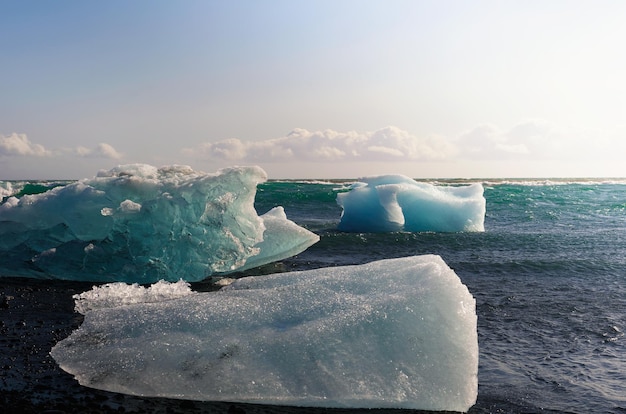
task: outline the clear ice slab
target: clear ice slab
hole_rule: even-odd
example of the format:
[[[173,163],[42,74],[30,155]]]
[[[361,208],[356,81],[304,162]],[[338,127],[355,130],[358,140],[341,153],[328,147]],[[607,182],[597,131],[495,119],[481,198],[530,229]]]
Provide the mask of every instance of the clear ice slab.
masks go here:
[[[477,395],[478,347],[475,301],[467,288],[439,256],[428,255],[378,261],[363,265],[328,268],[243,278],[216,292],[193,293],[183,281],[173,284],[161,282],[148,288],[120,283],[108,284],[76,296],[77,309],[85,314],[83,325],[53,348],[51,354],[61,368],[70,373],[83,385],[104,390],[143,396],[301,406],[368,408],[404,408],[428,410],[466,411],[475,403]]]

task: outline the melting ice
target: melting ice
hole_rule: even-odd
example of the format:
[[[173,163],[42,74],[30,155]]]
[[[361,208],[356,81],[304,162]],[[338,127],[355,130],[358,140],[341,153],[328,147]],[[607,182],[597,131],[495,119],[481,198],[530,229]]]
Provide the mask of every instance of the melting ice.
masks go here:
[[[0,274],[9,275],[100,281],[156,282],[161,279],[176,281],[183,275],[189,281],[201,280],[212,274],[225,273],[261,265],[297,254],[318,241],[318,236],[288,220],[280,206],[259,217],[253,207],[257,185],[267,179],[265,172],[258,167],[227,168],[214,174],[197,172],[186,166],[170,166],[158,168],[143,163],[116,167],[91,179],[83,180],[39,194],[8,198],[0,207]]]
[[[149,291],[139,286],[119,283],[102,286],[76,296],[77,308],[86,314],[82,326],[54,347],[51,354],[63,369],[74,375],[81,384],[100,389],[137,395],[189,399],[308,406],[369,408],[390,407],[432,410],[466,411],[475,403],[477,395],[478,347],[476,324],[475,300],[457,276],[439,256],[428,255],[378,261],[367,264],[243,278],[217,292],[193,293],[184,282],[169,285],[162,282]]]
[[[360,179],[349,191],[337,194],[337,203],[344,208],[338,230],[350,232],[427,231],[447,232],[468,231],[484,231],[484,218],[486,210],[486,201],[483,195],[484,189],[480,183],[460,187],[446,186],[436,186],[426,183],[421,183],[402,175],[387,175]]]

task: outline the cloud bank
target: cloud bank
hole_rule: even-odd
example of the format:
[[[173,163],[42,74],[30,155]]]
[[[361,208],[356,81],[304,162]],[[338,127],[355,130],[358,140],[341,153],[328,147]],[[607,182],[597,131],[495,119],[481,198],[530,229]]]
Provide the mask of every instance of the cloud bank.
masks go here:
[[[43,145],[31,142],[26,134],[20,134],[14,133],[8,136],[0,135],[0,156],[11,157],[23,157],[27,156],[36,157],[54,157],[66,155],[72,155],[82,157],[112,159],[120,159],[123,155],[108,143],[99,143],[93,148],[89,148],[82,146],[78,146],[74,148],[68,148],[53,150],[46,149]]]
[[[52,155],[51,151],[45,149],[42,145],[38,144],[32,143],[25,134],[20,134],[14,133],[8,136],[0,135],[0,156],[30,156],[43,157]]]
[[[459,156],[464,159],[481,161],[504,160],[533,161],[559,161],[582,162],[617,159],[622,156],[626,148],[625,142],[626,128],[617,128],[601,130],[587,130],[561,126],[541,120],[530,120],[519,123],[508,129],[503,129],[491,124],[483,124],[461,134],[453,142],[457,149]]]
[[[96,147],[91,149],[81,146],[69,150],[79,156],[83,157],[102,158],[114,159],[118,159],[122,158],[122,154],[109,144],[105,143],[99,143]]]
[[[467,158],[481,160],[532,159],[560,158],[572,150],[573,141],[565,139],[570,134],[554,125],[540,121],[526,121],[506,130],[491,124],[480,125],[460,135],[455,142],[459,151]]]
[[[185,155],[212,160],[226,160],[236,162],[262,162],[301,161],[321,162],[378,161],[384,162],[401,161],[442,160],[451,157],[456,149],[444,138],[435,136],[417,137],[397,127],[390,126],[373,132],[360,133],[355,131],[341,132],[330,130],[312,132],[305,129],[295,129],[283,137],[258,141],[245,141],[235,138],[226,139],[216,142],[205,142],[196,147],[182,149]]]
[[[89,168],[97,160],[100,168],[110,167],[111,160],[163,164],[209,162],[212,168],[222,168],[230,165],[257,164],[274,174],[284,176],[352,176],[357,170],[359,174],[399,172],[407,175],[454,176],[526,176],[587,175],[602,171],[604,176],[624,175],[621,167],[626,149],[626,126],[603,130],[585,130],[561,126],[540,120],[528,120],[506,128],[490,124],[477,125],[455,136],[432,135],[420,136],[394,126],[390,126],[370,132],[324,130],[314,131],[298,128],[281,137],[254,141],[235,138],[200,143],[193,147],[184,148],[178,155],[170,151],[146,158],[143,154],[132,156],[123,154],[108,143],[89,144],[68,148],[50,149],[38,143],[30,141],[26,134],[0,135],[0,157],[3,161],[4,175],[12,168],[16,171],[24,169],[31,174],[32,164],[29,170],[21,158],[37,159],[38,175],[50,168]],[[54,175],[72,176],[74,172]],[[80,175],[89,174],[88,170],[81,170]],[[20,178],[25,173],[15,172]]]
[[[583,131],[564,128],[539,120],[530,120],[519,123],[508,129],[503,129],[491,124],[479,125],[452,138],[439,135],[419,137],[397,127],[391,126],[372,132],[341,132],[330,130],[312,132],[305,129],[295,129],[283,137],[257,141],[247,141],[234,138],[202,143],[195,147],[182,149],[183,154],[197,159],[236,162],[266,163],[290,161],[315,162],[395,162],[442,161],[498,161],[515,160],[519,161],[566,160],[584,159],[593,154],[599,156],[602,150],[598,143],[605,142],[604,151],[622,141],[609,133],[597,131]]]

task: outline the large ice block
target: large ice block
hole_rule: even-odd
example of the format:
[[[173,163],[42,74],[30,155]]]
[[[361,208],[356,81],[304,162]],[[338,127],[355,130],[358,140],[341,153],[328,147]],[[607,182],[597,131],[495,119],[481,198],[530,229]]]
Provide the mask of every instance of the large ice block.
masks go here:
[[[161,285],[148,292],[145,288],[118,283],[95,288],[76,297],[78,309],[86,313],[82,326],[54,347],[51,354],[63,369],[74,375],[82,385],[105,390],[145,396],[303,406],[376,408],[389,407],[434,410],[466,411],[476,402],[478,359],[477,321],[474,299],[464,284],[439,256],[428,255],[378,261],[367,264],[243,278],[217,292],[199,293],[184,290],[180,283],[170,287]]]
[[[268,263],[298,254],[319,240],[318,236],[290,221],[280,208],[258,217],[254,204],[257,185],[268,178],[260,167],[235,167],[221,170],[213,174],[202,173],[185,166],[170,166],[159,168],[142,164],[118,166],[91,179],[83,180],[39,194],[7,199],[0,207],[0,274],[74,280],[115,281],[150,283],[162,279],[173,281],[183,278],[189,281],[199,281],[211,275],[227,273]]]
[[[439,232],[484,231],[484,219],[486,211],[486,201],[483,195],[484,190],[480,183],[463,186],[437,186],[427,183],[418,182],[408,177],[400,175],[387,175],[363,178],[353,185],[349,191],[337,194],[337,202],[344,209],[337,229],[349,232],[432,231]]]

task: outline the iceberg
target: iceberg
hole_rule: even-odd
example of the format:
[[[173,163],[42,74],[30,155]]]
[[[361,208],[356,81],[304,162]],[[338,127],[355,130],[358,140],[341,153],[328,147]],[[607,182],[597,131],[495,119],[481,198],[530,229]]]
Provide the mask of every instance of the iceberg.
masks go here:
[[[77,309],[85,314],[83,324],[68,337],[55,345],[50,353],[62,369],[73,375],[82,385],[104,390],[135,395],[185,399],[315,407],[402,408],[429,410],[466,411],[475,403],[477,395],[478,347],[475,300],[467,288],[439,256],[425,255],[377,261],[365,264],[241,278],[220,290],[212,292],[194,292],[183,282],[168,284],[164,282],[149,288],[118,283],[101,286],[75,296]]]
[[[351,186],[350,191],[337,194],[337,202],[343,209],[338,230],[348,232],[387,232],[400,231],[417,232],[428,231],[439,232],[484,231],[484,219],[486,211],[486,201],[483,195],[484,190],[482,184],[476,183],[464,186],[438,186],[419,182],[402,175],[386,175],[373,177],[363,178]]]
[[[215,274],[223,274],[265,264],[298,254],[319,240],[318,236],[290,221],[280,206],[259,217],[254,206],[257,185],[267,180],[265,172],[259,167],[232,167],[210,174],[195,171],[187,166],[174,165],[158,168],[143,164],[130,164],[100,172],[96,177],[79,181],[38,194],[7,198],[0,206],[0,274],[9,275],[107,282],[117,281],[151,283],[161,280],[176,281],[183,275],[187,281],[199,281]]]

